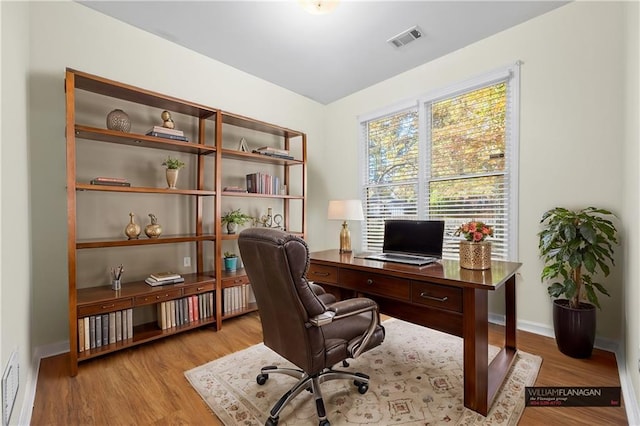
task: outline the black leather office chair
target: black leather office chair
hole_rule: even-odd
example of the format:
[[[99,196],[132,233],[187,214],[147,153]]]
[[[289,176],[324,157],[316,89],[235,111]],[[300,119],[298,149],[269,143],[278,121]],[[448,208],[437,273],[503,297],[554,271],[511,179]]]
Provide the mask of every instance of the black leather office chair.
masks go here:
[[[279,230],[266,228],[249,228],[240,233],[238,242],[245,269],[253,289],[262,323],[264,344],[297,366],[299,370],[268,366],[262,368],[256,380],[261,385],[266,382],[270,374],[282,373],[299,379],[298,383],[281,397],[271,410],[266,425],[277,425],[282,409],[303,390],[313,391],[320,426],[329,425],[319,385],[325,381],[335,379],[353,380],[360,393],[364,394],[368,389],[369,377],[365,374],[334,370],[333,366],[350,358],[354,358],[383,342],[385,329],[380,325],[377,303],[367,298],[356,298],[335,302],[333,297],[308,282],[306,276],[309,265],[309,249],[302,239]]]

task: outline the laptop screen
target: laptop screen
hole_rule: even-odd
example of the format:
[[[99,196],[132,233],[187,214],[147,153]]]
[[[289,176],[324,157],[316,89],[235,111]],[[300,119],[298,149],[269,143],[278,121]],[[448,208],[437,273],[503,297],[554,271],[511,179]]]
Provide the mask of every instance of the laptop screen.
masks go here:
[[[383,252],[388,253],[401,253],[422,256],[442,258],[444,231],[444,221],[432,220],[405,220],[393,219],[385,221],[383,248]]]

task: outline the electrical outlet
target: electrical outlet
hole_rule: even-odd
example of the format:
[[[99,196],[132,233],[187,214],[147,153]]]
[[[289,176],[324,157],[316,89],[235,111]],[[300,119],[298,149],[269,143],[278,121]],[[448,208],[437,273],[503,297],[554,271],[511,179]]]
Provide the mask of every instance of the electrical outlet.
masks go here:
[[[11,414],[16,398],[19,385],[19,372],[18,355],[17,350],[13,350],[3,374],[1,383],[2,391],[2,417],[3,425],[8,425]]]
[[[183,260],[183,266],[186,267],[190,267],[191,265],[191,258],[189,257],[184,257]]]

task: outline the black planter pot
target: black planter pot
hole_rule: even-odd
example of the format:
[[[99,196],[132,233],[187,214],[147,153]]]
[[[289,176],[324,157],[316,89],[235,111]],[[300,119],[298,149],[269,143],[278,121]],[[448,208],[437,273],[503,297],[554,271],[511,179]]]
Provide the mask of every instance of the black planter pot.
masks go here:
[[[596,310],[595,306],[590,304],[581,302],[578,309],[570,308],[568,300],[562,299],[554,300],[553,311],[553,316],[555,336],[558,349],[564,354],[574,358],[588,358],[591,356],[595,340],[596,322]]]

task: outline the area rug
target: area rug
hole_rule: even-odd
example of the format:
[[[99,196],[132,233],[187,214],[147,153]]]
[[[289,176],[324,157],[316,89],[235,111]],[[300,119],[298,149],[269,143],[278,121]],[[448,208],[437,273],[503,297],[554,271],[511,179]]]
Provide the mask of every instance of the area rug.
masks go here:
[[[516,359],[486,418],[463,406],[463,339],[392,318],[384,322],[386,337],[383,344],[350,361],[347,369],[368,374],[372,379],[367,393],[361,396],[350,380],[330,380],[321,385],[328,418],[333,426],[346,425],[516,425],[524,409],[524,388],[534,384],[542,361],[541,357],[518,351]],[[264,425],[272,406],[297,380],[280,374],[272,374],[263,386],[256,384],[256,376],[263,365],[294,366],[261,343],[185,372],[185,376],[211,409],[225,425]],[[319,424],[311,392],[301,392],[280,415],[279,426]],[[496,346],[489,346],[489,361],[500,351]]]

